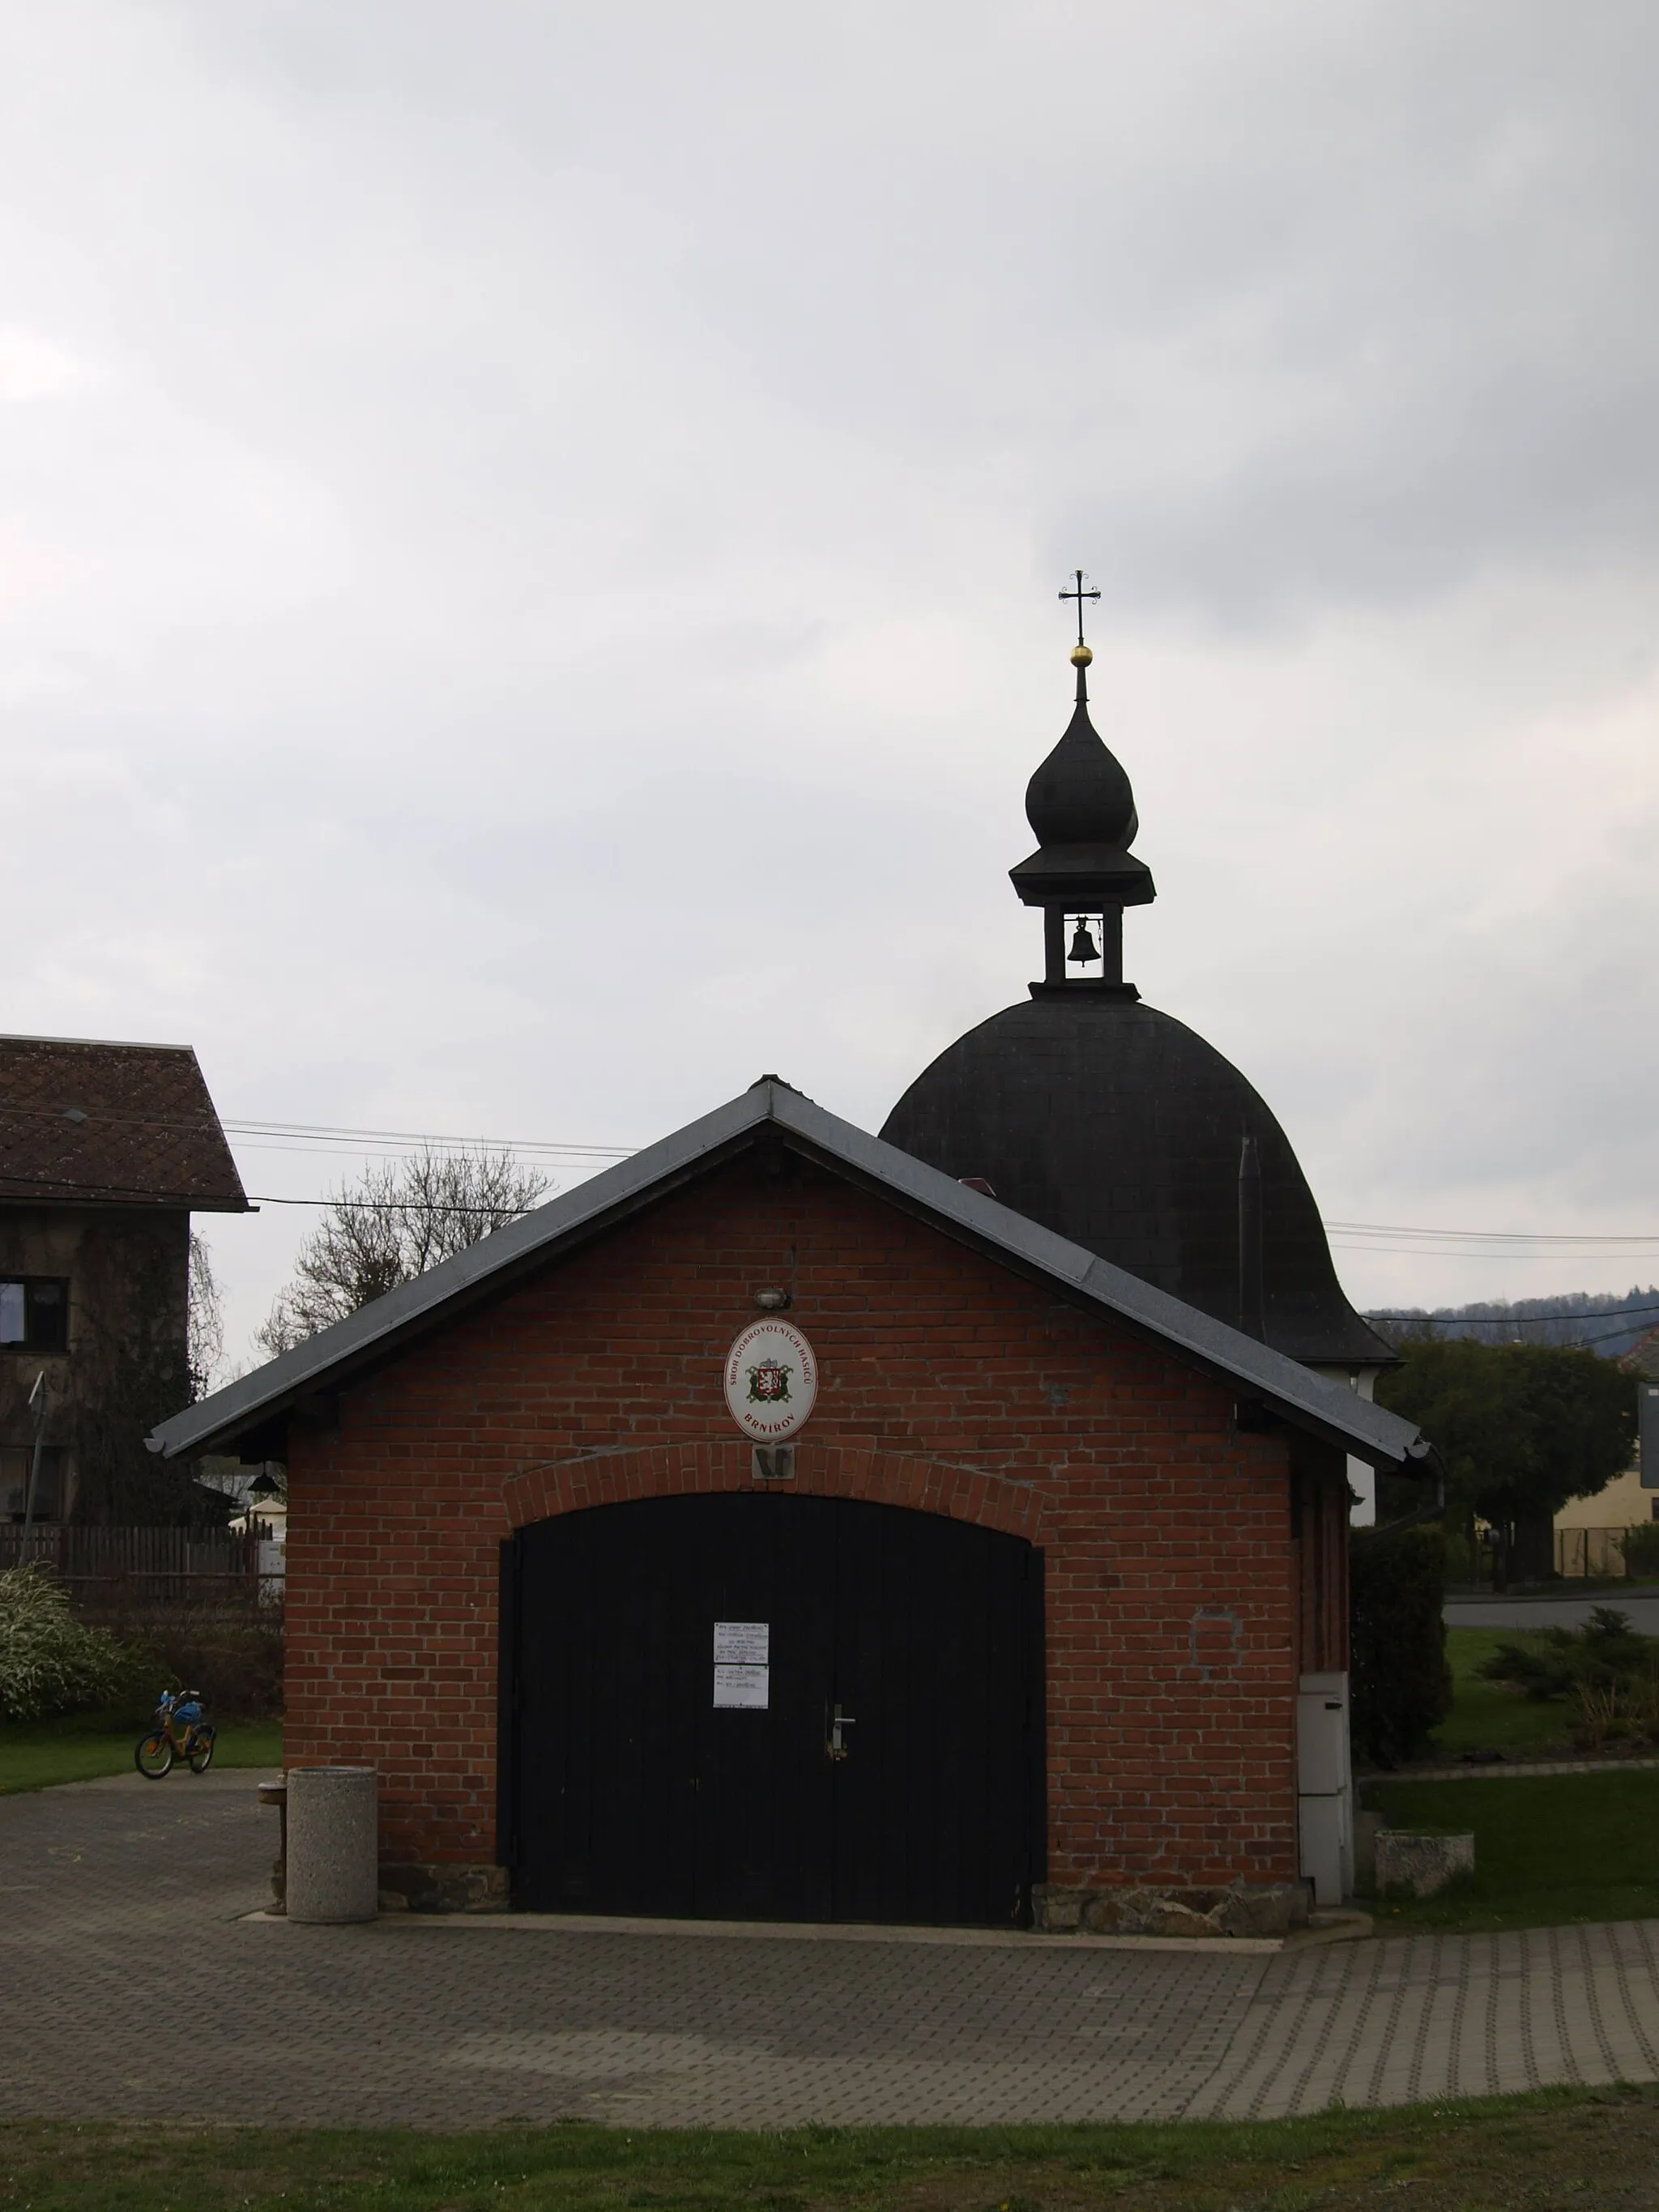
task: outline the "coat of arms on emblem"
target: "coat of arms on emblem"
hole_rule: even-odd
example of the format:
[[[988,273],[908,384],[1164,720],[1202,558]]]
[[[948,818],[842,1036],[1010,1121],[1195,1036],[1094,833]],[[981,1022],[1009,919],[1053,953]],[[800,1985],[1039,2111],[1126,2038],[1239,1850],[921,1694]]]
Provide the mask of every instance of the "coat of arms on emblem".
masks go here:
[[[780,1448],[793,1438],[812,1414],[820,1385],[817,1362],[811,1344],[793,1325],[769,1318],[748,1324],[732,1342],[723,1365],[722,1385],[726,1405],[738,1428],[756,1443]]]
[[[748,1402],[784,1402],[790,1401],[789,1377],[793,1370],[789,1364],[775,1361],[767,1361],[747,1369],[749,1381]]]

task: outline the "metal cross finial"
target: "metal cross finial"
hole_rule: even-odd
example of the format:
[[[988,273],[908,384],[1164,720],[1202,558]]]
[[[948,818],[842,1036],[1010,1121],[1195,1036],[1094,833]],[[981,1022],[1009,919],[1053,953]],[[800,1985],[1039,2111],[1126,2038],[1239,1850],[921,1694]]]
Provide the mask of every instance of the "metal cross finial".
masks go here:
[[[1084,603],[1085,599],[1097,600],[1102,597],[1098,588],[1085,590],[1084,571],[1075,571],[1076,588],[1071,592],[1061,591],[1058,595],[1061,600],[1075,599],[1078,603],[1079,646],[1082,647],[1085,641],[1083,623]]]

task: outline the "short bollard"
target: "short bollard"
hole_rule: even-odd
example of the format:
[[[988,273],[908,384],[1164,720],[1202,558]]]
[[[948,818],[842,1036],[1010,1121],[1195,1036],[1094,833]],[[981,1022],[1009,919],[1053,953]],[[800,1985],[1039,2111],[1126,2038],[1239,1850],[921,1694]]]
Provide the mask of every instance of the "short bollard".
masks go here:
[[[287,1782],[285,1775],[280,1775],[274,1780],[263,1781],[258,1785],[257,1795],[261,1807],[274,1807],[279,1813],[279,1837],[277,1855],[272,1865],[271,1878],[272,1912],[279,1916],[286,1913],[287,1808]]]
[[[363,1922],[375,1918],[378,1901],[378,1811],[376,1770],[368,1767],[294,1767],[287,1773],[286,1855],[286,1914],[290,1920],[313,1923]]]

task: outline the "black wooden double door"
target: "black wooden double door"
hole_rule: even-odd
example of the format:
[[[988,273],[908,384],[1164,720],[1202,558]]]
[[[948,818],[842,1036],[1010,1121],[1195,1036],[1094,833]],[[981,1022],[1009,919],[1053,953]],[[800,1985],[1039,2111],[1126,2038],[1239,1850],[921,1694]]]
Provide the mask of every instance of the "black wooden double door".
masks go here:
[[[525,1528],[506,1549],[504,1823],[518,1905],[529,1909],[684,1916],[1007,1925],[1025,1917],[1042,1840],[1041,1555],[1020,1540],[921,1512],[852,1501],[758,1492],[663,1498],[580,1511]],[[749,1656],[744,1673],[715,1678],[719,1650]],[[751,1672],[764,1628],[764,1682]]]

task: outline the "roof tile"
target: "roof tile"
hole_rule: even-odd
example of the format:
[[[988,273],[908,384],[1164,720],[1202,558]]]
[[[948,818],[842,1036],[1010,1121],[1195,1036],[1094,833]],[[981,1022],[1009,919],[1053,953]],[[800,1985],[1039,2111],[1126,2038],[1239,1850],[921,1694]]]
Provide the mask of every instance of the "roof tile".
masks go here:
[[[186,1047],[0,1036],[0,1200],[184,1206],[203,1211],[246,1211],[249,1205],[193,1049]]]

